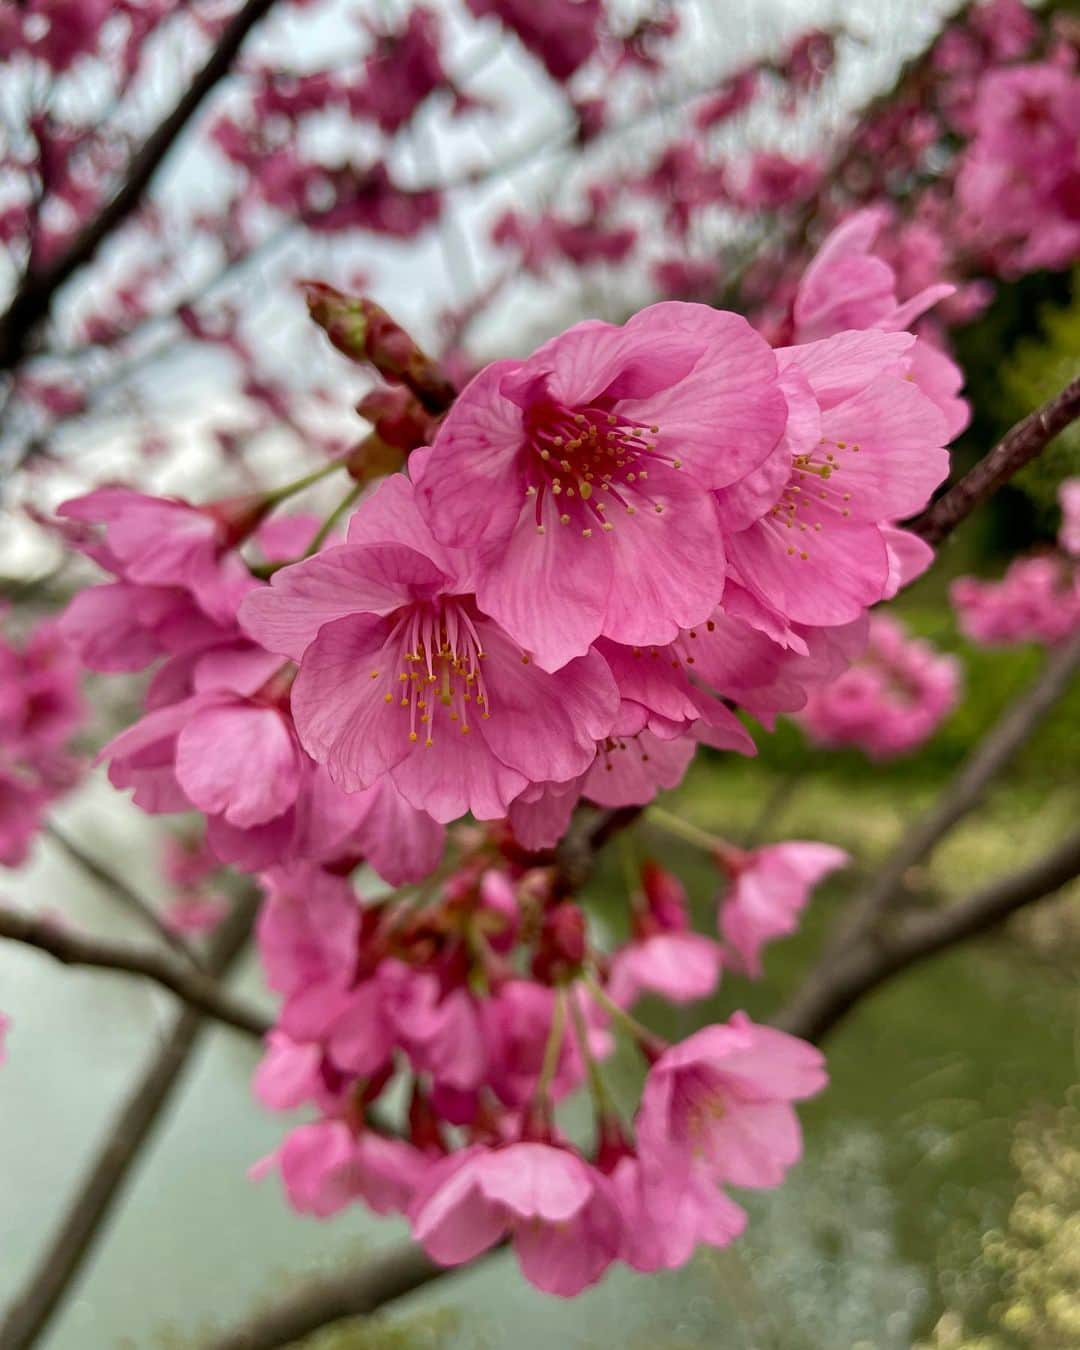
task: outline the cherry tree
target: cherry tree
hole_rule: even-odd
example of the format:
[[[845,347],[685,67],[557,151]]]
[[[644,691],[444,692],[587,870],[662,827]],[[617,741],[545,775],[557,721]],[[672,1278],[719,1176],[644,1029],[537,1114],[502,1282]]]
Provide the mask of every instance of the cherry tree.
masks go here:
[[[767,1024],[740,1013],[669,1044],[634,1013],[645,993],[682,1005],[712,996],[726,970],[758,978],[766,948],[795,931],[816,886],[852,861],[829,840],[739,841],[708,834],[656,799],[679,785],[696,754],[749,755],[785,715],[820,746],[856,746],[883,765],[925,743],[963,695],[963,671],[887,611],[955,530],[1080,415],[1078,378],[960,472],[949,453],[971,417],[952,339],[1016,279],[1080,259],[1080,37],[1072,20],[993,0],[944,16],[882,87],[843,105],[867,39],[848,27],[814,28],[730,60],[709,5],[470,0],[455,6],[33,0],[0,13],[4,257],[0,421],[10,519],[9,637],[0,648],[0,865],[18,868],[44,837],[103,880],[143,934],[110,942],[38,912],[0,905],[0,936],[59,959],[159,983],[185,1006],[3,1328],[4,1345],[33,1345],[60,1304],[204,1019],[262,1041],[253,1090],[265,1110],[309,1112],[255,1172],[276,1175],[293,1210],[323,1218],[354,1204],[408,1218],[414,1242],[275,1306],[216,1345],[278,1346],[339,1316],[366,1312],[507,1244],[537,1289],[571,1298],[619,1263],[654,1272],[738,1240],[748,1220],[736,1193],[779,1186],[803,1152],[797,1104],[828,1089],[822,1039],[870,990],[1060,889],[1080,872],[1080,837],[940,908],[913,910],[906,879],[977,802],[1065,691],[1080,661],[1079,480],[1063,483],[1058,545],[1013,561],[1001,581],[961,578],[951,588],[959,625],[977,643],[1040,642],[1045,663],[874,877],[856,887],[818,962]],[[156,908],[49,820],[53,802],[78,786],[88,739],[113,786],[160,823],[170,905]],[[612,944],[590,919],[588,886],[602,850],[648,822],[706,853],[719,887],[714,925],[698,932],[679,878],[631,849],[623,938]],[[641,1053],[644,1087],[631,1113],[615,1106],[604,1064],[620,1042]],[[273,1001],[270,1015],[229,988],[229,969],[253,935]],[[578,1093],[591,1105],[591,1137],[568,1136],[558,1105]]]

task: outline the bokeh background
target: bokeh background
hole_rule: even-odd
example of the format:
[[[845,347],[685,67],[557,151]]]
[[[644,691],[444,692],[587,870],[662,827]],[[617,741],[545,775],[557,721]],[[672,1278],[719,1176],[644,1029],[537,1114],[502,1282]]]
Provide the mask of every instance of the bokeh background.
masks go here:
[[[993,935],[910,971],[862,1004],[828,1039],[831,1089],[806,1107],[806,1159],[777,1194],[752,1196],[748,1238],[677,1273],[640,1277],[621,1270],[569,1305],[537,1295],[502,1256],[433,1286],[375,1321],[313,1339],[319,1349],[624,1347],[645,1350],[958,1350],[1017,1345],[1063,1350],[1080,1343],[1080,892],[1075,888]],[[245,1171],[280,1140],[284,1121],[259,1109],[248,1089],[256,1048],[224,1031],[208,1031],[72,1297],[43,1343],[50,1350],[191,1346],[313,1272],[356,1259],[402,1236],[404,1226],[354,1212],[320,1223],[290,1214],[275,1182],[251,1183]],[[897,606],[912,630],[961,658],[967,697],[926,748],[886,768],[854,752],[815,752],[792,723],[761,739],[755,762],[703,752],[671,806],[699,825],[739,841],[809,837],[848,848],[856,863],[817,892],[801,933],[768,951],[765,980],[753,985],[730,975],[714,1001],[682,1010],[646,1005],[644,1019],[679,1037],[740,1007],[764,1016],[790,990],[859,879],[868,876],[1041,661],[1035,647],[986,652],[961,640],[947,602],[948,580],[967,571],[993,575],[1013,553],[1053,538],[1056,484],[1080,469],[1080,433],[1075,428],[951,541],[938,565]],[[15,1293],[171,1011],[168,999],[135,982],[61,970],[31,953],[0,947],[0,998],[16,1029],[0,1080],[0,1303]],[[1080,347],[1080,290],[1065,276],[1036,275],[1008,287],[956,343],[976,416],[956,451],[961,465],[1075,373]],[[986,803],[954,832],[918,879],[929,904],[1038,855],[1080,815],[1080,689],[1058,706]],[[858,39],[821,108],[789,131],[803,147],[894,77],[903,59],[926,42],[950,6],[895,0],[745,0],[699,7],[706,37],[731,65],[804,26],[844,24]],[[114,794],[99,773],[56,814],[66,832],[152,897],[160,892],[154,825]],[[166,348],[136,376],[188,429],[184,449],[155,468],[158,485],[210,495],[199,430],[230,396],[210,365],[174,361]],[[584,312],[611,313],[629,302],[600,278],[588,296],[524,283],[488,316],[477,346],[490,354],[525,347]],[[102,934],[124,930],[109,902],[60,851],[42,841],[28,868],[1,881],[5,897],[55,909]],[[375,248],[380,296],[422,335],[437,296],[452,303],[461,284],[436,241],[422,254]],[[265,293],[261,338],[270,363],[325,358],[266,262],[242,284]],[[100,419],[66,430],[98,472],[130,464],[138,440],[129,422],[106,406]],[[711,924],[717,879],[704,858],[651,828],[641,845],[685,880],[702,926]],[[33,576],[47,547],[12,507],[0,519],[5,574]],[[590,912],[617,932],[622,888],[614,855],[589,886]],[[531,200],[552,188],[544,165],[492,190]],[[180,154],[161,191],[183,195],[199,177],[199,162]],[[270,1005],[253,959],[236,976],[239,988]],[[492,87],[521,75],[512,51],[496,58]],[[491,208],[483,198],[460,216],[465,231]],[[637,1068],[628,1057],[614,1074],[630,1090]],[[328,244],[311,268],[338,269]],[[477,241],[472,266],[495,266]],[[268,442],[268,465],[289,450]],[[313,48],[333,31],[305,34]]]

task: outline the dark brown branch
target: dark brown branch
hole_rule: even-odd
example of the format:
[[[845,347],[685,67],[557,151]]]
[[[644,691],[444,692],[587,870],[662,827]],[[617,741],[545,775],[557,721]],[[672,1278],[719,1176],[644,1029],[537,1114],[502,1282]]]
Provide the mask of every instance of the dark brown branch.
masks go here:
[[[898,973],[962,941],[993,929],[1019,910],[1059,890],[1080,875],[1080,833],[1076,833],[1052,853],[1027,868],[1000,879],[965,900],[928,915],[910,918],[891,935],[858,943],[832,962],[816,990],[816,998],[794,1002],[774,1020],[777,1027],[817,1042],[830,1032],[859,1001]]]
[[[123,1186],[162,1112],[178,1086],[179,1074],[194,1048],[205,1022],[198,1012],[188,1006],[176,1018],[138,1085],[104,1134],[101,1147],[45,1252],[0,1327],[0,1344],[7,1350],[28,1350],[42,1336],[85,1261],[122,1192]],[[252,892],[238,901],[211,940],[207,966],[216,978],[224,977],[247,944],[257,909],[257,898]]]
[[[1045,448],[1057,435],[1080,416],[1080,375],[1052,399],[1012,427],[994,448],[908,527],[932,545],[937,545],[959,525],[972,511],[1006,483]]]
[[[137,209],[158,169],[206,97],[231,68],[248,34],[271,8],[275,0],[247,0],[227,24],[209,58],[174,107],[143,144],[130,163],[124,182],[80,233],[68,250],[43,271],[29,271],[0,322],[0,370],[12,370],[19,364],[39,323],[47,316],[55,294],[76,271],[93,259],[101,245]]]
[[[196,952],[179,935],[168,928],[151,904],[140,895],[124,879],[112,872],[71,839],[52,822],[44,826],[44,833],[70,858],[126,909],[135,914],[165,942],[192,964],[201,967],[203,963]]]
[[[63,929],[49,919],[0,906],[0,937],[35,947],[65,964],[86,966],[140,976],[161,985],[193,1009],[250,1035],[261,1036],[269,1029],[270,1022],[263,1014],[232,994],[210,975],[180,962],[163,951],[139,945],[86,936]]]

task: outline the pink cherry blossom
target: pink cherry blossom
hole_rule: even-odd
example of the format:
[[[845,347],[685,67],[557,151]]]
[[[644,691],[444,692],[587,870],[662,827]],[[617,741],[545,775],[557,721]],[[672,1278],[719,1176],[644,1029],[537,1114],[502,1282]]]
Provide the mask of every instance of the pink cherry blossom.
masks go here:
[[[599,39],[598,28],[603,15],[603,0],[548,0],[544,5],[536,5],[530,0],[467,0],[469,9],[474,16],[497,15],[503,24],[517,34],[523,45],[540,59],[552,78],[561,82],[568,80],[595,52]]]
[[[755,1024],[738,1012],[727,1023],[707,1027],[663,1052],[648,1072],[636,1121],[639,1153],[648,1185],[661,1178],[675,1198],[698,1171],[714,1181],[749,1187],[770,1187],[780,1184],[787,1169],[801,1157],[801,1133],[791,1103],[816,1094],[826,1083],[822,1056],[813,1046],[774,1029]]]
[[[960,692],[960,666],[954,657],[938,652],[930,643],[910,637],[901,623],[890,616],[877,614],[871,617],[867,650],[856,664],[810,694],[806,707],[796,717],[814,743],[828,747],[856,745],[874,759],[887,759],[922,746],[957,703]]]
[[[728,554],[741,582],[762,602],[794,622],[815,625],[842,625],[855,619],[889,590],[891,566],[887,533],[893,521],[921,510],[948,469],[946,421],[932,400],[905,376],[908,355],[915,341],[909,334],[870,331],[846,333],[778,351],[791,409],[788,432],[778,452],[781,483],[775,499],[754,523],[728,537]],[[747,512],[737,487],[721,495],[725,511]]]
[[[1072,558],[1080,559],[1080,477],[1074,477],[1063,482],[1059,490],[1059,499],[1062,517],[1058,538],[1059,547]]]
[[[719,918],[724,939],[734,951],[747,974],[757,978],[761,973],[761,950],[768,941],[794,932],[812,890],[822,878],[851,861],[842,849],[825,844],[807,841],[788,841],[747,852],[733,849],[723,855],[722,863],[730,876],[730,884],[722,902]]]
[[[572,661],[554,675],[543,670],[476,604],[460,562],[428,537],[414,510],[407,479],[385,483],[370,501],[375,533],[382,533],[385,512],[401,510],[405,543],[362,543],[373,527],[364,506],[352,519],[349,543],[277,572],[270,587],[252,594],[240,615],[247,631],[269,649],[293,656],[301,666],[291,697],[292,712],[303,746],[347,792],[370,786],[387,773],[408,802],[444,822],[470,811],[479,819],[499,818],[529,782],[566,781],[585,771],[614,719],[618,696],[605,663],[594,652]]]
[[[364,1129],[356,1133],[342,1120],[323,1120],[294,1129],[282,1144],[276,1159],[290,1204],[299,1212],[325,1218],[359,1198],[378,1214],[402,1212],[429,1166],[421,1153],[408,1144]]]
[[[970,640],[987,645],[1007,645],[1030,641],[1052,644],[1062,641],[1080,627],[1080,572],[1059,556],[1035,555],[1014,560],[999,581],[985,581],[972,577],[960,577],[950,587],[950,599],[957,613],[961,630]]]
[[[543,346],[524,363],[502,361],[486,368],[461,394],[436,435],[432,452],[418,473],[418,498],[436,536],[448,545],[480,548],[477,602],[546,669],[556,670],[602,635],[629,644],[664,643],[709,615],[724,589],[723,545],[709,489],[736,482],[767,458],[783,428],[784,402],[774,378],[775,358],[741,317],[701,306],[668,301],[643,310],[621,328],[589,320]]]
[[[434,1166],[409,1208],[413,1234],[435,1262],[450,1266],[469,1261],[508,1235],[524,1276],[540,1290],[569,1298],[596,1282],[620,1252],[624,1224],[609,1181],[568,1148],[526,1141],[491,1149],[475,1147]]]

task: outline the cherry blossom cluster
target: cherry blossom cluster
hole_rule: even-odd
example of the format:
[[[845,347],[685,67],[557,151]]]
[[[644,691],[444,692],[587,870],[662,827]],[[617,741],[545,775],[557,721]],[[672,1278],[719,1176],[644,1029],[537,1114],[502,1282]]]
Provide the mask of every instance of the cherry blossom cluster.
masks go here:
[[[1059,493],[1062,515],[1057,550],[1047,550],[1012,561],[999,581],[986,581],[969,576],[956,579],[949,594],[962,632],[974,642],[987,645],[1007,645],[1030,642],[1053,645],[1069,637],[1080,628],[1080,479],[1073,478],[1063,483]]]
[[[677,1265],[701,1242],[726,1244],[746,1221],[725,1187],[776,1186],[801,1150],[793,1104],[825,1083],[818,1051],[739,1015],[670,1047],[628,1011],[644,992],[681,1002],[711,995],[725,965],[757,976],[765,944],[794,930],[812,887],[847,860],[841,850],[803,840],[747,852],[697,831],[723,879],[714,937],[692,931],[679,881],[647,863],[630,899],[629,936],[613,948],[593,933],[564,858],[579,806],[637,810],[680,781],[698,743],[747,755],[755,746],[740,713],[770,725],[856,661],[866,642],[869,609],[926,567],[930,551],[893,522],[919,512],[948,470],[947,440],[964,415],[953,366],[904,328],[948,289],[897,304],[892,270],[873,256],[874,216],[853,220],[827,241],[796,298],[807,340],[774,349],[740,316],[693,303],[661,302],[619,326],[587,320],[522,359],[488,365],[457,396],[379,307],[311,286],[311,310],[336,346],[384,374],[383,429],[406,466],[371,485],[371,445],[288,486],[198,506],[109,486],[63,504],[59,528],[111,578],[76,595],[59,625],[89,668],[117,672],[154,668],[143,716],[104,747],[110,778],[149,813],[201,812],[206,843],[170,853],[167,866],[180,893],[169,922],[190,932],[216,918],[210,879],[219,862],[258,874],[267,894],[257,932],[269,982],[284,998],[255,1087],[272,1109],[314,1108],[317,1118],[290,1133],[273,1158],[295,1209],[323,1216],[359,1199],[379,1212],[403,1212],[434,1259],[454,1264],[509,1236],[526,1276],[544,1290],[572,1295],[620,1259],[641,1270]],[[601,1069],[617,1034],[631,1036],[649,1067],[633,1121],[617,1113]],[[355,475],[352,515],[279,514],[279,506],[340,467]],[[594,1108],[592,1148],[564,1137],[554,1106],[584,1084]],[[403,1130],[388,1103],[409,1100]],[[847,276],[844,305],[832,281]]]
[[[83,772],[80,760],[70,752],[70,742],[87,717],[81,692],[79,664],[59,633],[55,620],[39,622],[19,643],[0,636],[0,865],[13,868],[21,865],[51,803],[74,786]]]
[[[593,946],[581,908],[553,891],[554,871],[523,855],[508,835],[472,829],[455,839],[456,868],[440,882],[359,906],[350,881],[322,869],[279,869],[271,873],[258,936],[268,979],[286,1000],[255,1083],[260,1100],[277,1110],[315,1104],[320,1118],[295,1129],[255,1173],[279,1169],[290,1202],[299,1212],[324,1217],[360,1200],[378,1213],[406,1213],[416,1237],[440,1264],[459,1264],[509,1237],[525,1277],[545,1291],[569,1297],[596,1281],[615,1260],[644,1271],[681,1265],[700,1242],[723,1247],[742,1231],[746,1216],[723,1188],[775,1187],[800,1154],[800,1134],[792,1105],[825,1084],[821,1057],[810,1046],[739,1015],[668,1047],[624,1011],[645,991],[683,1003],[713,992],[726,956],[721,943],[689,930],[685,895],[676,878],[647,863],[633,898],[632,937],[610,955]],[[788,844],[723,859],[735,881],[723,909],[724,933],[752,968],[761,943],[791,929],[811,886],[845,856],[818,844]],[[600,1066],[613,1047],[613,1029],[629,1032],[649,1068],[631,1134],[616,1112]],[[560,1131],[552,1107],[587,1081],[595,1113],[595,1146],[585,1153]],[[407,1129],[394,1133],[380,1118],[383,1096],[397,1089],[408,1096]]]
[[[877,614],[871,618],[866,650],[859,661],[828,684],[812,691],[797,719],[813,743],[828,748],[854,745],[875,760],[886,760],[917,749],[929,739],[956,704],[960,695],[960,668],[957,658],[938,652],[930,642],[910,637],[901,622],[889,615]]]

